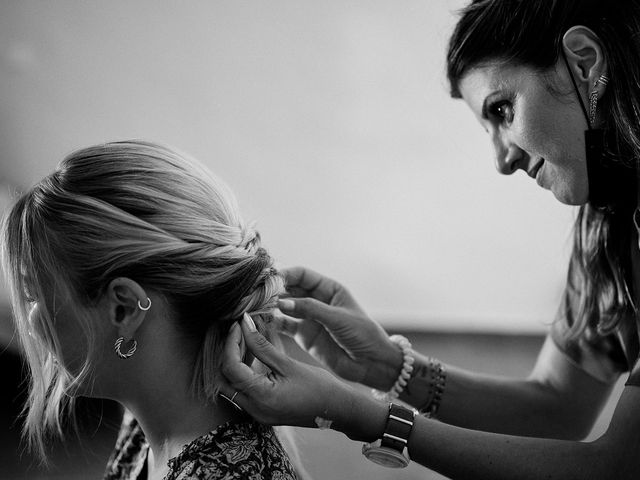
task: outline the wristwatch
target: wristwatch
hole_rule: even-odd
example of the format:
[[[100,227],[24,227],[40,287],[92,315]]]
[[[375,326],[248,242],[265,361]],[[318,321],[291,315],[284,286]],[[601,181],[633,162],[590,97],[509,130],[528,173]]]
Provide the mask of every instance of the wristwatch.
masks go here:
[[[393,468],[403,468],[409,465],[410,459],[408,453],[407,444],[413,425],[415,416],[418,414],[417,410],[408,408],[394,403],[389,403],[389,414],[383,435],[380,439],[372,443],[367,443],[363,445],[362,450],[363,455],[368,459],[382,466]]]

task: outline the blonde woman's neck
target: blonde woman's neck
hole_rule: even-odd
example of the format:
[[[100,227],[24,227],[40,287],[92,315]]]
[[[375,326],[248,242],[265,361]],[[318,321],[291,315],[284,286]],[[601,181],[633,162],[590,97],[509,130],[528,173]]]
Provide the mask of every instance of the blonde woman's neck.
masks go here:
[[[156,315],[151,322],[139,329],[138,347],[136,353],[128,360],[118,360],[116,367],[120,376],[120,385],[115,399],[128,408],[140,425],[150,446],[149,463],[150,478],[162,478],[161,471],[166,472],[167,461],[177,455],[186,444],[226,423],[246,420],[246,416],[223,399],[213,403],[197,397],[192,388],[194,366],[192,350],[196,349],[173,330],[172,321],[168,316]]]

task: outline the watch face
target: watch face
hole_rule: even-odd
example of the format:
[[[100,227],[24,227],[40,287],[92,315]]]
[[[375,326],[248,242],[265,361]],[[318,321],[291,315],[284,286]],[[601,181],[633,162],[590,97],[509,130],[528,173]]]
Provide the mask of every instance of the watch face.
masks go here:
[[[363,446],[363,453],[366,458],[382,466],[393,468],[403,468],[409,465],[409,459],[404,455],[396,450],[390,448],[369,446],[370,447]]]

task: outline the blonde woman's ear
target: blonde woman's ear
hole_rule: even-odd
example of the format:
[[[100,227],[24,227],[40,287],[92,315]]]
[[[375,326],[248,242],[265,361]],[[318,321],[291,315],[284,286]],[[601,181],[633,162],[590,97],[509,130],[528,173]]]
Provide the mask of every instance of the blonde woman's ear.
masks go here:
[[[136,331],[142,324],[148,313],[152,308],[152,301],[145,289],[136,282],[126,277],[120,277],[111,281],[108,286],[105,295],[105,299],[107,306],[109,319],[112,324],[117,328],[119,335],[127,339],[134,337]]]

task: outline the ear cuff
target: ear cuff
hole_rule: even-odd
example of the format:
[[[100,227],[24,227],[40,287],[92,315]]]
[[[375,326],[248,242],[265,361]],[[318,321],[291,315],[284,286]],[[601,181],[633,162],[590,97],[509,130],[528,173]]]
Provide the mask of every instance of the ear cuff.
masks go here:
[[[607,85],[609,81],[609,77],[603,74],[599,76],[599,77],[594,83],[594,88],[596,88],[599,83],[603,84],[605,86]]]

